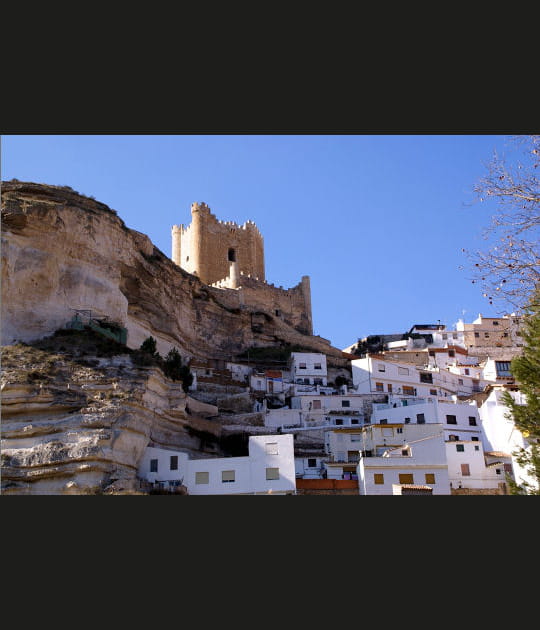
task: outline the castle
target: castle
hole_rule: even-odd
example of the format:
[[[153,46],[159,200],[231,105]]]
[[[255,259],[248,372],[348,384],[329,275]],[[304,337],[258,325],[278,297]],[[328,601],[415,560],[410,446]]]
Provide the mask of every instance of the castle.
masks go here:
[[[192,223],[186,227],[182,224],[172,226],[172,261],[190,273],[195,275],[204,283],[223,292],[228,292],[233,305],[239,308],[257,309],[281,319],[304,334],[313,335],[310,281],[309,276],[302,276],[301,283],[287,290],[267,283],[265,279],[264,250],[263,237],[254,222],[248,220],[242,226],[230,221],[219,221],[204,202],[191,204]]]

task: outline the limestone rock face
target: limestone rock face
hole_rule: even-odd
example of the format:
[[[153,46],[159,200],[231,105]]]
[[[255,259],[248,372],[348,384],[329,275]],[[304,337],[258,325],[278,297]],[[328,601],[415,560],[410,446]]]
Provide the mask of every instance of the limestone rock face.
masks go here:
[[[304,334],[268,312],[256,326],[252,324],[253,308],[238,302],[238,295],[205,285],[195,276],[180,268],[151,243],[147,236],[131,229],[107,206],[64,187],[18,182],[2,182],[2,344],[33,340],[53,333],[70,319],[74,309],[89,309],[121,324],[128,332],[127,345],[136,349],[150,334],[156,339],[158,352],[163,356],[175,345],[184,357],[227,358],[252,346],[274,345],[280,342],[298,344],[342,361],[342,352],[321,338]]]
[[[137,475],[138,464],[145,448],[150,444],[189,453],[191,457],[201,456],[201,444],[196,431],[220,437],[220,424],[186,412],[186,397],[181,384],[165,378],[159,369],[134,367],[127,356],[122,363],[117,358],[78,362],[59,356],[53,358],[32,348],[20,346],[5,346],[1,384],[2,406],[2,494],[39,494],[132,493],[141,490]],[[99,363],[89,368],[87,363]]]

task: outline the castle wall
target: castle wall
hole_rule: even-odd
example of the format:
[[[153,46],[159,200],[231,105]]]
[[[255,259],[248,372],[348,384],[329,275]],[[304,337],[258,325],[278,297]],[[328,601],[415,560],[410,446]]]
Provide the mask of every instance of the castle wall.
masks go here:
[[[234,249],[234,259],[238,264],[238,271],[261,280],[265,279],[263,238],[255,224],[249,220],[241,226],[231,221],[226,222],[218,220],[205,203],[194,203],[191,208],[192,222],[189,226],[172,226],[172,258],[175,263],[190,273],[197,275],[204,283],[211,284],[229,276],[230,261],[229,251]]]
[[[242,274],[234,278],[230,275],[211,286],[222,290],[223,297],[227,300],[231,307],[238,308],[249,306],[249,310],[259,310],[267,313],[273,317],[280,319],[304,334],[313,335],[310,286],[309,276],[303,276],[301,282],[294,287],[287,289],[270,284]]]

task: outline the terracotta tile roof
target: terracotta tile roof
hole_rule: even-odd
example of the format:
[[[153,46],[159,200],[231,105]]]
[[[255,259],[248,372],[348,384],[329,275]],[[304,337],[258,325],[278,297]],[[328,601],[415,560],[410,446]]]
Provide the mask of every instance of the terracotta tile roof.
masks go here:
[[[501,457],[506,457],[510,458],[511,456],[510,454],[500,451],[485,451],[484,454],[488,456]]]

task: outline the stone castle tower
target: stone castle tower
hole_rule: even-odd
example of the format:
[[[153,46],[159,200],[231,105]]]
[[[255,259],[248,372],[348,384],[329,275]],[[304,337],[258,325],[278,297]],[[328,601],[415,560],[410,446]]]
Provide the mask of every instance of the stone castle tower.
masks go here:
[[[265,274],[263,238],[256,225],[248,219],[242,226],[230,221],[219,221],[203,202],[191,204],[192,223],[186,227],[182,224],[172,226],[172,259],[174,263],[190,273],[198,276],[202,282],[218,290],[231,291],[228,295],[232,307],[247,307],[257,311],[262,311],[285,322],[304,334],[313,335],[310,277],[304,275],[297,286],[287,289],[266,282]]]
[[[264,251],[263,238],[255,224],[250,220],[240,226],[231,221],[227,222],[218,220],[205,203],[193,203],[191,207],[192,222],[189,226],[177,225],[172,226],[172,260],[179,266],[198,277],[206,284],[212,284],[233,275],[248,275],[261,281],[265,281]]]

